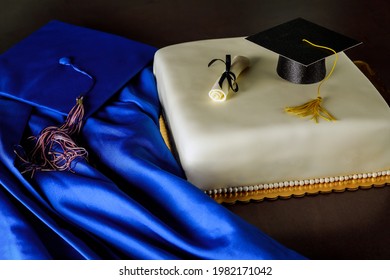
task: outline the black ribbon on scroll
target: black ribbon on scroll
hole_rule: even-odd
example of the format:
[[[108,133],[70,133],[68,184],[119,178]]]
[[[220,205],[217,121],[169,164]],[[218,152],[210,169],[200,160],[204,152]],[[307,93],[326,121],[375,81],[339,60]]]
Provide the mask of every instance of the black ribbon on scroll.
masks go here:
[[[236,82],[236,75],[232,72],[230,71],[231,67],[231,55],[229,54],[226,55],[226,59],[225,61],[221,59],[214,59],[209,62],[208,67],[209,67],[214,63],[217,61],[220,61],[224,63],[226,67],[225,70],[225,71],[221,76],[218,83],[221,88],[225,79],[227,80],[229,87],[233,92],[237,92],[238,90],[238,85]]]

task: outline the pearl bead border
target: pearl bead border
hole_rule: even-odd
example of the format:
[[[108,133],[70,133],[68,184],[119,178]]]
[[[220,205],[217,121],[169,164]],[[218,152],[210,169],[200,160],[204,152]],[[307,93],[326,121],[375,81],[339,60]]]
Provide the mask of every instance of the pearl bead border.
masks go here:
[[[368,173],[360,173],[351,175],[321,178],[300,180],[288,181],[281,182],[275,183],[267,183],[263,184],[246,186],[232,187],[221,188],[206,190],[204,192],[209,195],[223,194],[234,193],[247,192],[263,190],[280,188],[285,187],[292,187],[312,185],[319,184],[339,182],[354,180],[371,178],[375,178],[383,176],[390,176],[390,170],[383,171]]]

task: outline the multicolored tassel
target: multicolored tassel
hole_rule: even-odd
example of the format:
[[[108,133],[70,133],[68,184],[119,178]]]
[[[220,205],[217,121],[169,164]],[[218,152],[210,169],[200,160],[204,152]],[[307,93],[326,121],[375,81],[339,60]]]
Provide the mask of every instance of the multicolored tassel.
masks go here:
[[[29,154],[26,154],[21,146],[17,146],[14,150],[21,163],[20,169],[22,174],[31,172],[32,178],[36,171],[72,171],[73,163],[78,159],[86,159],[88,155],[86,149],[77,145],[72,137],[79,133],[83,124],[84,114],[83,96],[79,96],[76,100],[76,105],[72,108],[67,116],[65,121],[60,127],[50,126],[43,129],[38,136],[32,136],[27,139],[34,141],[35,145]],[[93,82],[89,90],[94,86],[95,82],[94,78],[74,65],[69,58],[65,57],[59,60],[60,65],[70,66],[78,72],[90,78]]]
[[[23,152],[15,150],[15,152],[22,164],[20,169],[22,174],[30,172],[32,177],[36,171],[72,171],[72,163],[76,160],[81,158],[85,159],[89,155],[85,148],[78,146],[72,138],[73,135],[77,134],[81,130],[84,114],[83,97],[78,97],[76,103],[76,105],[72,108],[65,121],[60,127],[50,126],[43,129],[38,136],[32,136],[27,139],[34,141],[35,143],[34,147],[28,156]]]

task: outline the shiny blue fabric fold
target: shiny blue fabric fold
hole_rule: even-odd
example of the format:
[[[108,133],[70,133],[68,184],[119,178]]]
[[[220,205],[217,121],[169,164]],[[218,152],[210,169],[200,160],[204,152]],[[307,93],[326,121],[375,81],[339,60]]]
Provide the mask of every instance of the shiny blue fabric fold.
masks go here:
[[[15,206],[12,198],[6,194],[4,190],[0,188],[0,235],[2,239],[0,250],[0,256],[5,257],[8,259],[22,259],[27,256],[36,259],[46,259],[50,257],[41,241],[34,230],[32,229],[31,225]]]
[[[15,160],[14,148],[22,139],[24,132],[29,133],[29,125],[39,126],[36,117],[35,109],[26,104],[0,97],[0,184],[1,190],[0,197],[2,210],[0,214],[1,221],[0,228],[2,235],[0,242],[0,259],[97,259],[101,257],[94,251],[109,251],[103,255],[112,259],[111,250],[99,245],[101,241],[98,241],[81,229],[70,224],[60,217],[38,190],[32,183],[29,177],[23,177],[14,164]],[[52,120],[52,113],[45,113],[46,122]]]
[[[159,132],[158,121],[160,110],[154,77],[149,66],[135,77],[102,108],[87,120],[79,140],[87,147],[90,155],[89,161],[78,161],[71,172],[36,172],[33,178],[22,177],[14,165],[12,148],[20,139],[22,134],[33,135],[54,122],[62,123],[62,116],[43,108],[30,108],[15,101],[1,99],[2,113],[1,137],[2,157],[1,183],[9,198],[13,195],[13,204],[8,203],[9,216],[7,224],[2,226],[2,231],[8,238],[2,240],[20,240],[11,246],[18,253],[2,250],[2,258],[12,258],[31,259],[35,258],[138,259],[299,259],[304,257],[280,244],[227,210],[185,180],[181,169],[165,144]],[[7,231],[10,219],[19,223],[28,230]],[[17,212],[26,213],[38,221],[34,224]],[[10,128],[12,137],[4,137]],[[25,110],[14,110],[23,105]],[[48,245],[47,240],[55,240]],[[1,248],[6,248],[1,240]],[[16,244],[24,244],[20,249]],[[29,246],[33,247],[26,253]],[[2,195],[1,200],[7,199]]]

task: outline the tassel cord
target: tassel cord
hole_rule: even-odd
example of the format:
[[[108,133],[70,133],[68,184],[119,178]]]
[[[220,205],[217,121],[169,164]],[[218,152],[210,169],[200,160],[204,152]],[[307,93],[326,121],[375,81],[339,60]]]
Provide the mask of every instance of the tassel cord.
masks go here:
[[[306,39],[301,40],[313,46],[318,48],[322,48],[330,51],[334,53],[335,55],[334,63],[333,64],[331,70],[330,70],[328,75],[321,81],[317,89],[317,97],[320,97],[320,89],[322,85],[325,81],[329,79],[329,78],[333,73],[337,63],[338,59],[338,55],[336,51],[328,47],[315,44],[311,42]]]
[[[65,123],[59,128],[64,130],[70,135],[72,135],[80,132],[83,123],[84,111],[83,100],[83,96],[81,96],[76,99],[76,106],[73,107],[69,113],[65,121]]]
[[[332,67],[329,73],[319,84],[317,90],[317,98],[313,100],[307,102],[301,105],[293,107],[285,107],[285,111],[289,113],[294,114],[300,117],[305,117],[312,116],[311,119],[318,123],[320,117],[328,121],[333,121],[337,119],[321,105],[323,99],[322,98],[320,92],[321,87],[325,81],[329,79],[329,78],[333,73],[337,63],[338,55],[336,51],[328,47],[315,44],[305,39],[301,41],[303,41],[315,47],[320,48],[326,49],[332,51],[335,55],[335,59]]]

